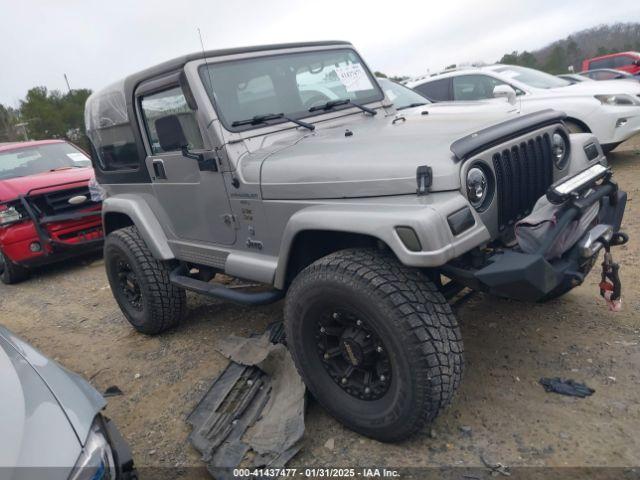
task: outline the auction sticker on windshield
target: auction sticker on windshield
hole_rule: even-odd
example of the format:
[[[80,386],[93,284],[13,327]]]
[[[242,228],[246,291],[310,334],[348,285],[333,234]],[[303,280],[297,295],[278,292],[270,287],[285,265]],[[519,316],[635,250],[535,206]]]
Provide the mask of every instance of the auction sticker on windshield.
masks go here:
[[[347,92],[353,92],[366,90],[370,90],[374,88],[370,81],[368,76],[361,64],[357,63],[344,66],[335,67],[335,71],[340,81],[344,86]]]
[[[75,153],[68,153],[66,154],[68,158],[69,158],[74,162],[80,163],[84,163],[88,160],[87,156],[81,153],[77,153],[73,152]]]

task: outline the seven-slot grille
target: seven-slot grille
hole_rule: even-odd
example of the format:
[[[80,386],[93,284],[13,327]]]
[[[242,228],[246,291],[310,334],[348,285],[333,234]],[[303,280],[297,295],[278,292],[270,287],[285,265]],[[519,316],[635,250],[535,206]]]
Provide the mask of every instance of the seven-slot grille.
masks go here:
[[[72,212],[85,209],[97,204],[91,198],[88,186],[57,191],[33,197],[33,203],[35,203],[39,211],[44,215],[49,216]],[[68,200],[78,196],[85,196],[87,200],[79,204],[70,204]]]
[[[503,230],[525,216],[529,214],[538,198],[546,193],[547,189],[553,182],[553,167],[551,140],[549,134],[545,133],[501,151],[493,156],[493,164],[495,172],[498,207],[499,229]]]

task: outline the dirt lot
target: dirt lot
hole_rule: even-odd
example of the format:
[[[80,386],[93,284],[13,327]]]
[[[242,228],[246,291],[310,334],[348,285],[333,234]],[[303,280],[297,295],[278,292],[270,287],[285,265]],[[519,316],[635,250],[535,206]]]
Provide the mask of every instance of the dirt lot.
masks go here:
[[[632,235],[630,243],[616,251],[623,266],[624,312],[611,314],[597,295],[598,274],[592,274],[586,283],[561,299],[544,304],[527,305],[476,294],[458,310],[466,349],[467,366],[463,384],[452,406],[428,430],[400,445],[384,445],[348,431],[322,411],[318,404],[310,403],[303,451],[294,459],[293,466],[482,466],[482,456],[510,466],[640,466],[640,440],[640,277],[637,265],[640,259],[640,137],[610,156],[617,180],[630,194],[624,229]],[[114,384],[121,388],[125,395],[111,398],[106,411],[129,440],[138,466],[201,466],[198,453],[186,442],[189,429],[184,420],[227,361],[214,350],[216,339],[232,334],[244,335],[263,330],[268,323],[282,318],[281,304],[253,310],[189,295],[189,317],[177,330],[152,338],[135,333],[124,319],[111,296],[101,259],[95,257],[46,268],[28,282],[12,287],[0,285],[0,322],[70,369],[84,375],[101,391]],[[544,392],[538,381],[541,376],[564,376],[583,381],[597,390],[591,398],[577,399]],[[181,475],[205,477],[203,470],[185,469]]]

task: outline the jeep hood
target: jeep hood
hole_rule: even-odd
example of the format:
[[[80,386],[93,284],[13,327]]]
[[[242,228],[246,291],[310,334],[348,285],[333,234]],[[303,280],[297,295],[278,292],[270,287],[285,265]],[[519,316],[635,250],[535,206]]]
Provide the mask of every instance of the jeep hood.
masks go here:
[[[43,193],[47,191],[49,187],[55,187],[50,190],[72,187],[72,185],[55,188],[57,185],[78,182],[86,182],[93,178],[94,173],[92,168],[73,168],[40,173],[35,175],[0,180],[0,202],[13,200],[21,195],[25,195],[34,189],[38,189],[38,193]]]
[[[299,137],[278,141],[268,147],[246,155],[240,162],[240,170],[246,182],[260,181],[263,199],[306,199],[339,198],[410,194],[416,192],[416,168],[425,164],[433,169],[432,192],[460,189],[459,164],[449,148],[453,141],[499,121],[472,115],[438,115],[419,117],[399,114],[397,120],[379,115],[375,117],[362,116],[359,121],[351,121],[340,126],[324,127],[320,124],[316,130]]]
[[[0,467],[39,466],[72,466],[75,462],[95,416],[105,405],[104,398],[79,376],[67,371],[6,329],[0,326],[0,410],[0,417],[3,431],[0,437]]]

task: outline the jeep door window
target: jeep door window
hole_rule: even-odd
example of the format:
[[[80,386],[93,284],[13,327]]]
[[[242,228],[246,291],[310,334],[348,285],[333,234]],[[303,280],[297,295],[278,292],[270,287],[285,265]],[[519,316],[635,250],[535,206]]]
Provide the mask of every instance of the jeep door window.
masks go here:
[[[160,143],[156,128],[156,122],[161,119],[171,115],[176,116],[181,126],[190,149],[204,149],[202,136],[195,116],[195,112],[189,107],[181,87],[176,86],[171,88],[141,97],[140,105],[145,125],[152,154],[157,155],[165,152]]]
[[[535,88],[546,89],[562,87],[570,85],[570,82],[553,75],[537,70],[525,67],[507,65],[502,67],[496,68],[492,71],[499,73],[504,77],[508,79],[513,79]]]
[[[435,102],[442,101],[451,101],[451,78],[445,78],[428,82],[414,87],[415,90]]]
[[[87,167],[91,166],[91,161],[82,151],[67,143],[55,143],[29,147],[25,147],[8,151],[0,152],[0,180],[4,180],[66,169]]]
[[[330,50],[283,54],[224,62],[206,64],[200,67],[201,79],[223,125],[230,131],[240,131],[288,121],[285,117],[297,119],[322,114],[326,110],[309,111],[310,108],[338,100],[347,100],[360,104],[383,100],[383,95],[377,83],[356,52],[350,49]],[[336,110],[350,107],[347,103],[335,107]]]

